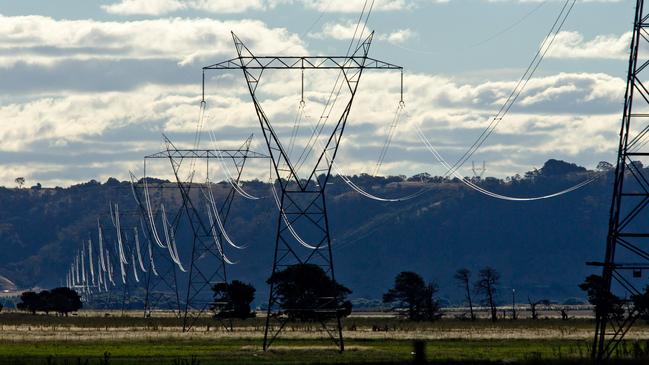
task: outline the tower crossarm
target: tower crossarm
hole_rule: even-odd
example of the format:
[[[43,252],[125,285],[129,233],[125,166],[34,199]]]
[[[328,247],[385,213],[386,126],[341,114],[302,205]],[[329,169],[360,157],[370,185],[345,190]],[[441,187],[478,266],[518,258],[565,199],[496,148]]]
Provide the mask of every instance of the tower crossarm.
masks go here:
[[[190,158],[197,159],[213,159],[232,158],[230,159],[247,158],[262,159],[269,158],[269,156],[262,153],[251,151],[247,151],[243,149],[171,149],[145,156],[145,159],[160,159],[179,158],[186,159]]]
[[[249,69],[262,70],[271,69],[275,70],[288,69],[325,69],[336,70],[369,69],[396,70],[402,71],[403,67],[369,57],[355,56],[348,57],[340,56],[287,56],[283,57],[279,56],[242,56],[204,67],[203,70],[210,70]]]

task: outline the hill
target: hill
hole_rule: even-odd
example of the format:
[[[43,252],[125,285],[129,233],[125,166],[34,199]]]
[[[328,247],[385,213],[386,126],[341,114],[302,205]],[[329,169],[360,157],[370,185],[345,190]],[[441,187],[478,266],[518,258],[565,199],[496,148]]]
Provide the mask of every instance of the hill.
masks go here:
[[[364,175],[351,177],[355,183],[378,195],[391,197],[404,196],[424,188],[429,191],[415,199],[396,203],[380,202],[369,200],[350,190],[339,177],[334,177],[328,189],[328,200],[337,278],[354,291],[353,297],[378,298],[391,284],[396,272],[413,270],[440,283],[441,293],[454,303],[462,296],[451,277],[458,268],[466,267],[476,272],[488,264],[502,273],[502,296],[508,299],[511,288],[515,288],[522,299],[543,297],[558,300],[583,296],[577,286],[592,269],[585,265],[586,261],[601,260],[604,248],[613,173],[608,172],[582,189],[553,199],[528,202],[503,201],[485,196],[466,187],[458,180],[447,180],[422,174],[414,177],[375,177]],[[96,236],[97,217],[107,220],[110,202],[118,202],[121,207],[134,207],[130,184],[111,179],[104,184],[94,181],[65,188],[0,189],[0,273],[23,287],[59,285],[64,276],[72,256],[82,240]],[[269,185],[258,181],[244,183],[246,190],[264,198],[255,201],[239,198],[235,200],[227,226],[229,235],[238,242],[246,243],[249,248],[232,254],[239,263],[230,267],[229,277],[251,282],[258,288],[258,299],[267,295],[264,281],[270,274],[277,216]],[[551,159],[539,170],[503,180],[487,178],[480,182],[483,187],[501,194],[524,197],[553,193],[582,182],[594,173],[582,167]],[[179,200],[171,196],[173,189],[157,189],[166,197],[169,211],[178,207]],[[217,200],[222,199],[228,188],[224,182],[216,187]],[[180,256],[185,258],[190,254],[187,243],[179,242]],[[159,182],[157,187],[174,187],[171,183]]]

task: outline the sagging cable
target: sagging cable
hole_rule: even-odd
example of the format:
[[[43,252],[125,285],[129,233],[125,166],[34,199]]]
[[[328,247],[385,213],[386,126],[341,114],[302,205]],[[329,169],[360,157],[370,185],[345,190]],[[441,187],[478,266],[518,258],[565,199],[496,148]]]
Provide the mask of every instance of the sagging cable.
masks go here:
[[[97,275],[98,281],[98,287],[100,291],[103,284],[103,271],[101,270],[100,269]],[[99,254],[97,257],[97,262],[98,268],[101,268],[101,260]]]
[[[351,188],[358,193],[370,199],[382,202],[400,202],[410,200],[416,198],[429,191],[430,189],[425,187],[414,193],[403,197],[397,198],[385,198],[377,196],[366,191],[361,188],[349,179],[339,168],[329,157],[324,146],[320,142],[320,148],[322,148],[324,152],[324,157],[328,164],[330,163],[336,174]]]
[[[599,174],[576,185],[558,192],[552,194],[541,196],[525,198],[501,195],[487,190],[477,185],[465,177],[461,176],[457,171],[453,171],[452,174],[468,187],[474,190],[490,197],[502,200],[519,202],[523,202],[543,200],[561,196],[579,189],[591,183],[603,175]],[[420,138],[427,148],[442,166],[450,170],[451,166],[432,145],[429,140],[428,140],[419,126],[415,126],[417,132]]]
[[[393,139],[395,133],[400,120],[402,112],[405,106],[403,102],[399,102],[392,121],[388,129],[388,132],[383,146],[380,152],[373,175],[377,176],[381,168],[386,156]]]
[[[106,263],[104,256],[103,241],[103,237],[102,228],[100,224],[99,219],[97,219],[98,233],[98,237],[99,253],[101,269],[102,271],[106,271],[107,270]]]
[[[326,247],[326,245],[321,246],[310,244],[303,240],[299,235],[293,228],[291,223],[281,205],[280,199],[275,188],[274,184],[271,183],[271,188],[273,196],[281,216],[284,221],[287,228],[291,234],[296,240],[298,243],[306,248],[313,250],[320,249]]]
[[[124,265],[128,262],[125,255],[122,237],[121,227],[119,213],[119,207],[117,203],[115,205],[115,209],[114,213],[115,215],[114,219],[117,236],[118,250],[120,260]]]
[[[134,238],[136,246],[136,251],[139,264],[142,271],[146,273],[147,271],[143,263],[140,246],[138,230],[137,227],[133,227],[134,233]]]
[[[164,232],[168,250],[173,261],[179,268],[182,272],[186,272],[183,266],[179,257],[175,240],[175,237],[172,230],[169,229],[170,224],[168,220],[164,206],[164,204],[161,204],[161,209],[163,224],[163,232]]]
[[[208,217],[210,224],[211,234],[213,237],[214,242],[216,247],[225,263],[230,264],[235,264],[235,262],[231,261],[225,254],[221,245],[221,243],[218,238],[217,235],[215,224],[211,213],[211,209],[209,204],[206,204],[207,211]]]
[[[137,267],[134,253],[131,252],[131,256],[132,260],[131,260],[134,277],[136,282],[139,283],[139,278],[137,272]]]
[[[86,283],[86,279],[85,260],[85,243],[82,242],[82,250],[80,255],[81,259],[81,273],[82,283]]]
[[[299,130],[299,126],[301,122],[304,115],[304,111],[305,103],[303,99],[302,99],[299,104],[298,112],[297,112],[290,138],[289,143],[288,155],[290,156],[292,153],[294,146]]]
[[[226,231],[222,220],[221,220],[220,216],[212,190],[211,183],[208,179],[206,182],[208,192],[208,196],[205,197],[211,204],[216,221],[224,239],[232,246],[237,249],[244,249],[248,246],[244,245],[239,245],[235,244],[233,240],[229,236]]]
[[[162,242],[159,237],[155,223],[155,221],[151,205],[148,187],[148,185],[145,177],[143,182],[144,188],[145,203],[149,222],[151,230],[151,235],[152,233],[155,243],[161,248],[167,248]]]
[[[126,284],[126,278],[127,272],[126,274],[125,264],[127,263],[123,262],[120,258],[120,260],[118,260],[120,265],[120,270],[123,284]],[[118,251],[121,249],[120,247],[119,240],[118,243]],[[119,252],[119,256],[123,255],[123,252]]]
[[[149,239],[148,244],[148,249],[150,266],[151,272],[156,276],[158,276],[155,265],[153,256],[152,247],[151,241]]]
[[[110,283],[114,286],[116,285],[115,281],[114,280],[114,268],[111,261],[110,260],[110,253],[106,248],[105,253],[106,253],[107,265],[108,270],[107,272]]]
[[[237,180],[232,174],[223,159],[220,153],[217,153],[217,160],[222,170],[226,176],[226,181],[242,196],[247,199],[252,200],[256,200],[261,199],[247,192],[242,188]],[[215,150],[219,150],[216,141],[216,137],[212,130],[208,130],[208,134]]]
[[[89,266],[91,277],[93,287],[96,283],[95,279],[94,266],[93,257],[92,242],[89,238],[88,243],[88,254]]]

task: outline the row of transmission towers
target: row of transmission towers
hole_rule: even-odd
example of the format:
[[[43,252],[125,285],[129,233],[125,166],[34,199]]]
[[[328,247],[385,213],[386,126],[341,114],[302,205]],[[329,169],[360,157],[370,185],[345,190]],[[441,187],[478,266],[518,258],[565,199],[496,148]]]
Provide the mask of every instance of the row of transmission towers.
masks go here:
[[[144,159],[169,159],[176,182],[176,190],[183,199],[171,223],[167,226],[164,208],[162,221],[168,238],[178,234],[181,221],[189,228],[189,237],[182,241],[191,251],[186,295],[184,299],[184,328],[190,328],[195,318],[209,309],[209,299],[204,296],[205,289],[219,282],[227,282],[227,259],[222,242],[228,239],[221,225],[214,222],[213,216],[227,218],[237,192],[236,185],[248,158],[270,158],[278,193],[279,214],[274,242],[272,274],[290,265],[311,263],[319,266],[336,282],[326,199],[326,187],[363,72],[371,69],[403,71],[401,67],[368,57],[373,35],[357,43],[351,54],[344,56],[303,56],[299,57],[257,56],[233,33],[233,39],[237,57],[203,68],[203,105],[205,101],[205,71],[240,70],[244,77],[269,155],[250,152],[250,139],[238,150],[177,149],[170,140],[165,139],[166,150]],[[630,51],[624,107],[604,261],[589,263],[602,269],[599,296],[607,300],[598,304],[596,310],[596,327],[591,356],[601,362],[609,359],[636,322],[648,316],[647,308],[638,304],[644,295],[643,271],[649,270],[649,208],[649,177],[641,162],[649,157],[649,90],[644,79],[649,63],[647,48],[649,44],[649,15],[642,0],[637,0]],[[346,91],[341,109],[325,133],[319,121],[312,135],[325,138],[321,146],[314,146],[309,138],[306,148],[313,157],[308,163],[303,153],[297,158],[291,154],[294,140],[287,143],[264,109],[258,89],[265,71],[289,71],[301,73],[301,99],[304,104],[304,71],[335,71],[338,76],[334,90],[340,85],[335,96],[338,101],[342,87]],[[209,206],[214,203],[204,185],[193,183],[193,171],[188,175],[181,174],[181,168],[187,161],[216,159],[220,161],[231,158],[235,167],[235,182],[218,208]],[[84,243],[75,257],[66,280],[69,286],[81,289],[88,297],[92,288],[106,287],[106,274],[111,275],[115,269],[103,262],[92,258],[92,242]],[[263,347],[267,350],[285,327],[288,316],[280,307],[276,288],[270,284]],[[168,271],[152,275],[152,260],[146,270],[146,311],[154,307],[153,290],[161,285],[175,292],[180,310],[176,267],[172,264]],[[143,231],[149,248],[152,241],[159,241],[149,200],[146,177],[133,188],[140,219],[150,220]],[[334,325],[322,322],[323,327],[342,351],[344,347],[341,319],[337,309],[333,309]],[[128,255],[135,256],[131,248],[118,246],[116,250],[102,249],[99,255],[123,265],[128,262]],[[197,202],[195,190],[199,191],[209,203],[205,211]],[[486,170],[484,162],[481,168],[473,165],[474,179],[480,179]],[[99,276],[84,270],[91,263],[101,268]],[[127,281],[123,279],[121,288],[124,294],[128,289]],[[119,228],[117,241],[128,242],[127,236],[120,238]],[[119,214],[110,214],[114,225]],[[327,121],[332,113],[331,108],[325,113]],[[171,254],[171,263],[178,259]],[[308,310],[318,311],[323,309],[315,307]]]
[[[210,308],[211,300],[208,289],[217,283],[228,282],[227,267],[230,262],[222,242],[231,241],[223,227],[237,193],[245,195],[237,186],[247,160],[253,158],[269,158],[274,176],[273,190],[277,187],[278,214],[271,275],[293,264],[311,264],[320,266],[335,284],[334,260],[325,191],[363,72],[372,69],[402,71],[402,67],[367,57],[374,33],[358,42],[350,54],[345,56],[303,56],[299,57],[255,56],[236,35],[231,33],[238,57],[203,68],[203,97],[201,108],[205,108],[205,71],[242,70],[268,151],[268,156],[250,151],[250,138],[237,150],[197,149],[179,149],[165,136],[165,150],[145,157],[145,177],[138,182],[133,181],[133,192],[140,220],[145,222],[149,247],[169,248],[169,271],[155,276],[150,266],[148,271],[145,312],[149,313],[154,306],[153,289],[162,285],[178,295],[177,269],[188,272],[188,276],[183,315],[185,330],[189,329],[198,317]],[[334,85],[335,99],[343,102],[337,111],[333,105],[326,105],[326,116],[316,128],[317,135],[313,143],[309,140],[298,157],[292,155],[294,140],[287,142],[276,128],[261,104],[258,89],[265,71],[297,71],[301,77],[301,99],[304,106],[305,94],[305,71],[333,71],[337,78]],[[154,213],[151,205],[150,182],[146,176],[146,164],[153,159],[168,159],[175,179],[175,191],[182,199],[170,222],[163,206]],[[271,283],[267,305],[263,349],[267,350],[284,329],[289,317],[287,309],[280,307],[277,289]],[[218,208],[212,194],[209,169],[210,159],[221,163],[226,159],[231,160],[236,171],[230,179],[231,187]],[[328,315],[320,316],[323,328],[342,352],[344,347],[341,319],[343,309],[329,305],[325,308],[315,304],[313,308],[299,308],[316,313],[328,311]],[[190,248],[191,253],[188,267],[181,265],[176,249],[179,245]],[[197,160],[204,161],[207,167],[205,184],[195,182]],[[339,303],[339,298],[320,298],[327,303]],[[163,226],[165,242],[160,239],[157,226]]]

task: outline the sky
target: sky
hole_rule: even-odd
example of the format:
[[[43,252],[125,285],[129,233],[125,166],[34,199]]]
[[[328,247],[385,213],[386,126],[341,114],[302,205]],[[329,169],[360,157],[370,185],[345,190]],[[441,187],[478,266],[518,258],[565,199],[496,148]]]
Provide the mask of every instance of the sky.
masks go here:
[[[143,156],[162,150],[163,133],[179,147],[193,147],[200,113],[202,67],[236,57],[231,32],[235,33],[255,55],[345,56],[365,0],[56,0],[0,0],[0,181],[0,185],[15,186],[14,178],[24,176],[27,185],[67,186],[92,179],[104,181],[110,177],[127,180],[130,172],[143,176]],[[400,98],[400,75],[395,71],[367,70],[362,74],[333,171],[349,174],[413,175],[424,171],[434,175],[445,172],[415,133],[419,127],[444,158],[453,164],[484,130],[526,70],[566,1],[556,0],[375,0],[362,38],[374,32],[368,56],[404,67],[404,110],[394,122]],[[509,112],[479,150],[459,171],[466,176],[472,176],[472,162],[486,166],[488,176],[506,177],[541,167],[548,158],[564,159],[593,169],[599,161],[614,161],[623,102],[635,0],[578,0],[535,74]],[[262,76],[256,93],[286,149],[298,160],[306,147],[318,148],[341,114],[349,95],[345,88],[329,113],[324,106],[339,74],[332,71],[305,71],[303,109],[300,113],[301,77],[300,71],[269,71]],[[209,71],[206,77],[206,105],[198,148],[236,148],[253,132],[253,150],[268,152],[242,71]],[[146,175],[171,178],[171,170],[167,161],[150,161]],[[267,164],[251,164],[243,176],[247,179],[270,177]],[[325,128],[316,143],[309,144],[309,137],[323,115]],[[390,130],[394,130],[383,164],[377,171],[376,164]],[[211,179],[225,178],[227,166],[212,164]],[[305,158],[299,167],[307,171],[314,161]]]

